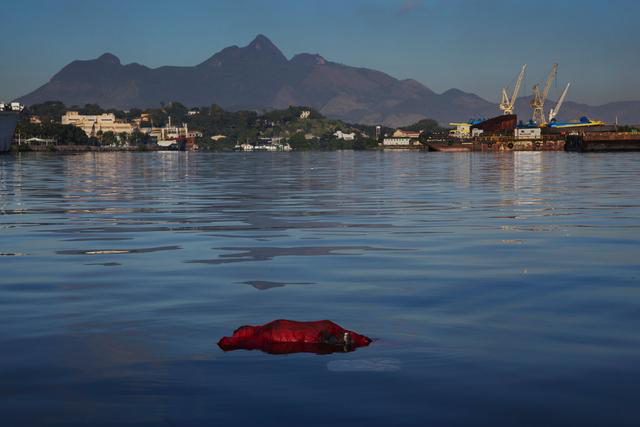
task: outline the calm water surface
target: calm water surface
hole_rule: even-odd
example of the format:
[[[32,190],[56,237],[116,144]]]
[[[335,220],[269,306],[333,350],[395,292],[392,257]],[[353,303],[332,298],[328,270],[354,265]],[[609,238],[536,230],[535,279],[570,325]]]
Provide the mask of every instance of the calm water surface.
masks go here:
[[[419,426],[434,425],[573,426],[638,425],[640,418],[640,154],[521,153],[502,155],[390,152],[334,153],[114,153],[67,155],[28,154],[0,157],[0,418],[5,426],[93,426],[308,425]],[[277,318],[300,320],[328,319],[378,340],[352,353],[272,355],[254,351],[221,352],[215,342],[243,324],[261,324]]]

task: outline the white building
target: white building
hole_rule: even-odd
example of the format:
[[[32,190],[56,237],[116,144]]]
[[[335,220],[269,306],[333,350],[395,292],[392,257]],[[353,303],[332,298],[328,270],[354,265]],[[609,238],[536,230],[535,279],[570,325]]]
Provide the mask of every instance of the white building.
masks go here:
[[[412,143],[412,139],[408,137],[388,137],[383,139],[383,146],[409,146],[413,145]]]
[[[350,133],[345,133],[340,130],[337,130],[333,135],[340,139],[347,141],[351,141],[355,140],[355,136],[356,134],[354,132]]]
[[[159,141],[175,140],[183,138],[191,139],[190,138],[202,137],[202,133],[197,131],[189,131],[187,125],[183,123],[183,126],[172,126],[169,121],[169,124],[164,127],[144,128],[144,132],[148,133],[152,137]]]

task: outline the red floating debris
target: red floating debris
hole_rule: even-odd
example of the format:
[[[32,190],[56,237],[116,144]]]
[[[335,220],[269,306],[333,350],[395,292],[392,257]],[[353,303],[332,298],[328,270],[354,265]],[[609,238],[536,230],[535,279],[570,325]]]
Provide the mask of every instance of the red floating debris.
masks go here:
[[[239,349],[252,350],[260,350],[273,354],[284,354],[304,352],[323,354],[354,351],[356,348],[369,345],[372,340],[367,337],[345,329],[335,323],[328,320],[305,322],[286,320],[276,320],[261,326],[243,326],[234,331],[233,336],[221,338],[217,345],[224,351],[231,351]]]

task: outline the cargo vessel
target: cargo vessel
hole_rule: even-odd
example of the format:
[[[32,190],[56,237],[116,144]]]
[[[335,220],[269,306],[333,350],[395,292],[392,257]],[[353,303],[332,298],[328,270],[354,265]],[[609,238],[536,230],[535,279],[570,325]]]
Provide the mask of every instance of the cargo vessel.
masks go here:
[[[9,151],[14,138],[15,130],[19,119],[19,115],[23,108],[19,103],[4,104],[0,102],[0,153]]]

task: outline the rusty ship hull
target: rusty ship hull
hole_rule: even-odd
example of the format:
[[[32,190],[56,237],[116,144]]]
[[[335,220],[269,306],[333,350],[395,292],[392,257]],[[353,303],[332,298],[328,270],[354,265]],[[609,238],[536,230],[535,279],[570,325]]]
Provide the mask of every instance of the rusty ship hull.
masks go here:
[[[473,151],[483,152],[524,151],[565,151],[565,138],[560,136],[548,136],[544,135],[543,137],[534,139],[516,139],[512,137],[482,137],[478,138],[473,141]]]

